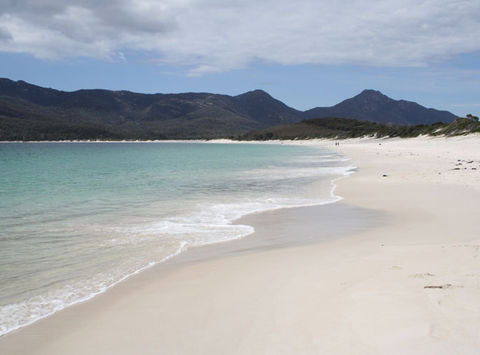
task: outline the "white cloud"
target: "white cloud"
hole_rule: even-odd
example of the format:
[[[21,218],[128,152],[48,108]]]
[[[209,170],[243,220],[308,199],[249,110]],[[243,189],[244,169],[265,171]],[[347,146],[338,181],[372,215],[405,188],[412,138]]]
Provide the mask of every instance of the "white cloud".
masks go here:
[[[416,0],[346,0],[339,2],[315,0],[223,0],[117,0],[105,2],[89,0],[77,1],[51,0],[0,0],[0,51],[30,53],[39,58],[56,59],[82,56],[113,60],[122,57],[122,52],[143,51],[156,60],[166,64],[192,67],[191,75],[242,68],[257,60],[281,64],[356,64],[398,66],[416,66],[442,60],[456,54],[480,50],[480,0],[427,0],[420,2]]]

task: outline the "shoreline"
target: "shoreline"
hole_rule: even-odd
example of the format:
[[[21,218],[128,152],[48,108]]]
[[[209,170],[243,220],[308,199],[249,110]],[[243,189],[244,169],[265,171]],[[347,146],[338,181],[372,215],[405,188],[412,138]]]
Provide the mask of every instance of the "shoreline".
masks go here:
[[[273,248],[284,247],[289,243],[282,241],[275,246],[270,242],[264,246],[261,241],[251,240],[257,236],[255,231],[251,233],[234,239],[225,240],[199,245],[194,245],[183,247],[176,252],[167,256],[160,261],[156,262],[151,262],[143,267],[131,273],[124,276],[102,290],[78,300],[52,312],[35,319],[30,322],[9,330],[6,333],[0,334],[0,339],[5,336],[11,333],[32,325],[42,320],[50,317],[71,307],[93,300],[94,298],[107,292],[118,285],[131,279],[152,268],[161,268],[166,265],[166,266],[188,263],[212,259],[219,258],[227,254],[234,253],[241,249],[247,248],[251,252],[255,252],[263,248]],[[340,202],[343,198],[334,194],[334,192],[337,186],[335,181],[345,178],[351,175],[354,171],[350,170],[342,176],[337,177],[331,180],[331,185],[330,196],[332,200],[320,203],[310,205],[292,206],[284,206],[260,211],[250,212],[232,221],[231,225],[246,225],[253,228],[263,216],[285,210],[295,210],[314,209],[319,208],[323,210],[325,205],[326,206]],[[362,225],[361,221],[356,221],[357,225]],[[301,242],[295,242],[291,245],[299,244]],[[338,233],[328,233],[328,235],[333,234],[340,234]],[[360,213],[358,210],[352,213]],[[316,241],[308,241],[313,244]],[[330,228],[334,229],[334,225]]]
[[[92,300],[96,297],[105,293],[120,284],[127,281],[152,268],[161,267],[166,264],[173,265],[179,263],[191,262],[193,259],[198,260],[204,260],[208,258],[216,258],[227,251],[230,253],[239,248],[245,248],[243,239],[248,238],[255,232],[232,239],[223,240],[199,245],[184,245],[175,252],[156,262],[151,262],[140,268],[130,273],[125,275],[118,280],[100,290],[67,304],[63,305],[59,308],[38,317],[24,324],[10,329],[4,333],[0,333],[0,338],[6,336],[11,333],[30,326],[42,320],[53,316],[69,308]],[[335,195],[336,181],[347,177],[354,173],[356,167],[346,166],[338,166],[343,172],[343,174],[328,179],[330,187],[328,192],[329,194],[329,199],[324,201],[308,204],[274,207],[264,210],[259,210],[247,213],[231,221],[230,225],[240,225],[244,224],[253,228],[248,221],[250,216],[267,214],[274,211],[312,207],[326,206],[341,201],[342,197]],[[130,143],[214,143],[208,141],[145,141],[139,142],[127,142]],[[99,143],[94,141],[43,141],[34,143]],[[245,243],[253,252],[258,243],[250,243],[250,239]],[[238,247],[235,243],[226,247],[223,245],[237,241],[242,241]],[[325,180],[321,179],[312,183],[312,187]],[[125,143],[114,141],[103,141],[100,143]],[[217,143],[238,143],[233,141],[223,142],[216,142]],[[183,256],[189,250],[188,257]],[[13,143],[30,143],[28,142],[10,142]],[[245,142],[254,144],[257,142]],[[277,141],[272,144],[280,144]],[[269,245],[262,245],[263,248]],[[182,258],[178,259],[181,254]],[[193,253],[194,257],[190,257]]]
[[[336,187],[336,181],[349,177],[352,173],[332,179],[331,197],[336,199],[320,204],[301,206],[291,206],[272,209],[264,211],[249,213],[233,221],[232,224],[245,224],[256,228],[253,233],[236,239],[189,247],[171,256],[160,262],[147,266],[125,277],[101,292],[97,293],[86,299],[76,302],[23,326],[14,329],[0,336],[0,351],[2,347],[2,339],[6,339],[9,347],[9,337],[14,338],[14,348],[19,345],[23,348],[23,344],[16,343],[16,336],[23,338],[24,333],[31,340],[31,334],[42,333],[44,327],[49,328],[57,322],[64,322],[71,318],[73,313],[75,318],[82,314],[85,307],[88,308],[106,297],[107,301],[111,297],[118,298],[126,289],[130,289],[140,282],[144,286],[159,275],[164,275],[186,266],[194,266],[206,262],[239,256],[320,243],[333,239],[340,238],[354,230],[367,229],[385,219],[382,214],[356,207],[346,205],[341,202],[343,198],[334,194]],[[301,223],[305,223],[305,227],[302,231],[300,239],[293,236],[291,226],[280,221],[292,219],[299,221],[294,226],[299,227]],[[335,222],[338,217],[344,217],[350,219],[347,224],[340,226]],[[314,227],[322,228],[320,235]],[[317,224],[310,224],[315,217]],[[8,348],[14,354],[16,349]],[[272,232],[277,234],[272,239]],[[20,352],[29,351],[22,348]],[[268,238],[263,237],[268,234]]]
[[[219,258],[200,260],[144,272],[88,302],[74,306],[28,327],[0,338],[0,349],[5,348],[10,354],[27,353],[154,353],[160,348],[167,353],[353,353],[459,353],[474,354],[479,345],[480,311],[477,300],[480,295],[478,254],[480,243],[475,223],[480,189],[480,145],[476,137],[457,138],[419,138],[407,140],[349,140],[337,148],[353,160],[360,170],[348,179],[339,180],[336,192],[345,198],[338,206],[354,206],[387,214],[386,223],[345,231],[345,235],[316,243],[240,253],[226,253]],[[272,227],[281,222],[293,225],[304,216],[303,223],[311,227],[316,218],[304,211],[290,220],[272,214],[270,225],[263,233],[268,237],[275,237]],[[333,141],[308,142],[303,144],[333,145]],[[287,235],[305,235],[306,231],[290,230]],[[257,223],[265,225],[264,216]],[[441,286],[438,290],[427,286]]]

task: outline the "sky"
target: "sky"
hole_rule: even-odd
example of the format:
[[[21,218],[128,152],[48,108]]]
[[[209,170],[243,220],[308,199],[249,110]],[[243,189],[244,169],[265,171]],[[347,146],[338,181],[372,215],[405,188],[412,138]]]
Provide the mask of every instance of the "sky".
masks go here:
[[[458,115],[480,114],[480,0],[346,0],[340,1],[306,0],[78,0],[0,0],[0,76],[66,91],[96,88],[150,93],[209,92],[233,95],[260,88],[294,108],[304,110],[318,106],[331,106],[366,89],[379,90],[392,98],[415,101],[425,106],[450,111]]]

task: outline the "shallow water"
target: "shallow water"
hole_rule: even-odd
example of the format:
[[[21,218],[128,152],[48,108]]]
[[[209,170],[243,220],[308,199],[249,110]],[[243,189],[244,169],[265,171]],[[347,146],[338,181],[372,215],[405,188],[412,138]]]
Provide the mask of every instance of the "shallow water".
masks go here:
[[[92,297],[131,275],[176,255],[189,246],[201,245],[240,238],[253,232],[252,226],[231,224],[235,219],[251,213],[285,207],[323,204],[338,200],[332,193],[332,180],[351,171],[348,163],[338,155],[315,147],[243,144],[163,143],[0,143],[0,333],[4,334],[73,304]],[[308,187],[314,182],[324,187],[313,190]]]

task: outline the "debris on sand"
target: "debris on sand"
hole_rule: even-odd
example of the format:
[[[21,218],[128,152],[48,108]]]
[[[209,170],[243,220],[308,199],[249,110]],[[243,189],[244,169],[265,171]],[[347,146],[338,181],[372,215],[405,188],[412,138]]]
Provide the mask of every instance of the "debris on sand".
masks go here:
[[[432,285],[424,286],[425,289],[446,289],[452,287],[452,285],[450,284],[446,284],[442,285]]]

